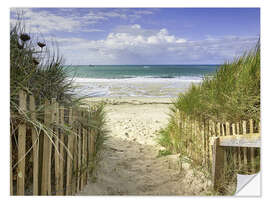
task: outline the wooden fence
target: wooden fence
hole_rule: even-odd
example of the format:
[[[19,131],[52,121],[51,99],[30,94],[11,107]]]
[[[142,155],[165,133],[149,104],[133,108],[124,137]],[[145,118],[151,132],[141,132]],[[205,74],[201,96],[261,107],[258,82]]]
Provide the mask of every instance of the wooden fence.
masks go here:
[[[73,195],[82,189],[86,184],[91,172],[89,169],[93,163],[93,157],[95,152],[96,130],[88,125],[90,117],[88,109],[80,108],[67,108],[57,103],[55,99],[51,101],[45,101],[45,104],[37,106],[34,97],[20,90],[19,95],[19,109],[17,113],[30,118],[31,122],[28,122],[18,119],[16,128],[11,130],[10,156],[10,195]]]
[[[260,142],[260,134],[258,133],[253,133],[255,134],[243,135],[231,136],[215,137],[211,137],[210,140],[210,144],[212,147],[212,182],[213,189],[216,191],[224,191],[223,187],[224,187],[223,179],[224,180],[225,179],[224,175],[225,175],[224,159],[225,155],[225,149],[228,147],[248,147],[252,149],[256,148],[260,148],[261,143]]]
[[[198,118],[195,119],[177,111],[179,120],[176,121],[178,126],[178,131],[180,132],[177,139],[179,140],[174,143],[174,146],[181,142],[181,146],[176,146],[176,148],[181,149],[181,153],[185,154],[198,164],[205,166],[211,174],[212,166],[212,147],[209,141],[211,137],[222,137],[243,135],[252,136],[260,132],[260,123],[255,122],[251,119],[246,121],[245,120],[235,123],[223,122],[225,123],[220,123],[208,120],[202,118],[198,119]],[[260,153],[260,149],[252,147],[253,148],[243,147],[231,146],[224,149],[224,167],[230,167],[231,169],[240,173],[244,173],[249,174],[254,173],[259,170],[260,166],[259,159]]]

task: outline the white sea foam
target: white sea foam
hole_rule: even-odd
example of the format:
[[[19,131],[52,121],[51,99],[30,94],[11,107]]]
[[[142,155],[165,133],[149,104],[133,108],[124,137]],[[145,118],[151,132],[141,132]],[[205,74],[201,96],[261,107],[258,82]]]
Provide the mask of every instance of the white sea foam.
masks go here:
[[[186,76],[171,78],[157,78],[149,77],[145,76],[147,77],[142,77],[126,78],[116,79],[98,78],[75,78],[72,80],[76,83],[168,83],[183,82],[198,83],[202,81],[202,77],[190,76]]]
[[[173,97],[177,96],[179,92],[183,92],[193,83],[199,84],[203,79],[199,77],[189,77],[167,78],[139,77],[135,78],[111,79],[89,78],[74,78],[73,81],[75,86],[77,86],[75,93],[80,96],[99,97],[108,97],[129,96],[134,97],[138,96],[149,97]]]

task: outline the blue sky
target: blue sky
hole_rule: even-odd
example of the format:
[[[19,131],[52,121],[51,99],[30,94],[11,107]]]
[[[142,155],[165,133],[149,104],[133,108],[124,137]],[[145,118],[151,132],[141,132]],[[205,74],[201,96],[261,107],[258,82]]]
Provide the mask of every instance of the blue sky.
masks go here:
[[[24,16],[27,31],[34,34],[38,34],[49,41],[52,40],[58,43],[59,49],[65,60],[65,63],[73,65],[82,64],[219,64],[238,56],[255,45],[259,38],[260,34],[260,10],[256,8],[161,8],[140,8],[136,9],[116,8],[111,9],[107,8],[78,8],[74,9],[68,8],[24,8]],[[18,9],[13,8],[11,11],[11,23],[15,22],[15,14]]]

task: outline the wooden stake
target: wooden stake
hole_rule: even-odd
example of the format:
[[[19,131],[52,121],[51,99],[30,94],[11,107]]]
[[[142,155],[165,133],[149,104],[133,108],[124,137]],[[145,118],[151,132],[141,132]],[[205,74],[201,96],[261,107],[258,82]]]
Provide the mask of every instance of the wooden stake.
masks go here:
[[[18,127],[18,165],[17,184],[17,195],[24,195],[25,177],[25,159],[26,153],[25,155],[26,141],[26,124],[24,123],[20,123]],[[20,91],[19,94],[19,102],[20,110],[22,113],[26,113],[26,94],[24,91]]]
[[[247,165],[247,149],[245,146],[243,149],[244,161],[243,159],[244,163],[245,168]],[[243,121],[242,125],[243,131],[243,135],[247,134],[246,133],[246,121]]]
[[[224,180],[224,152],[223,148],[219,146],[219,138],[217,137],[215,138],[213,138],[213,147],[212,145],[213,150],[212,151],[213,153],[212,158],[213,156],[212,167],[212,177],[213,189],[216,191],[222,191],[222,184]]]
[[[79,125],[78,134],[77,140],[78,146],[77,144],[78,148],[78,172],[77,187],[77,192],[81,191],[80,190],[81,174],[81,137],[82,139],[81,135],[81,131],[82,129],[81,124]],[[80,111],[78,111],[79,117],[80,115]]]
[[[238,170],[241,170],[242,166],[241,155],[241,147],[239,147],[237,148],[238,154]],[[240,133],[240,127],[239,122],[237,122],[236,127],[236,134],[239,135]]]
[[[255,148],[250,148],[250,152],[251,164],[251,172],[254,173],[255,173],[256,169],[255,162]],[[253,133],[254,131],[253,120],[251,119],[249,120],[250,128],[250,133]]]
[[[66,195],[71,195],[72,189],[72,171],[73,173],[72,166],[72,161],[73,157],[69,157],[71,156],[69,154],[67,157],[67,171],[66,188]],[[68,136],[68,148],[72,156],[74,155],[73,148],[73,139],[74,135],[70,134]],[[72,119],[72,108],[69,108],[69,124],[71,127],[73,122]]]
[[[31,129],[32,136],[33,154],[33,195],[38,195],[39,181],[38,183],[39,174],[38,176],[39,166],[39,141],[36,130],[33,126]],[[36,116],[35,109],[36,111],[35,100],[34,98],[31,94],[30,99],[30,105],[29,105],[31,113],[31,118],[32,120],[36,120]]]
[[[41,191],[41,195],[50,195],[50,186],[49,188],[50,180],[50,175],[49,171],[50,169],[51,171],[49,162],[52,160],[50,158],[51,154],[50,145],[50,141],[48,137],[49,135],[44,134],[43,147],[43,154],[42,173]],[[50,126],[50,112],[49,101],[47,100],[45,100],[44,115],[44,123],[47,128],[51,127]]]
[[[60,141],[59,127],[58,129],[59,121],[59,106],[57,102],[54,102],[53,105],[54,105],[53,112],[55,115],[54,122],[56,126],[54,130],[55,132],[55,149],[54,153],[55,159],[55,179],[56,195],[62,195],[62,188],[60,188],[60,178],[61,174],[60,167],[60,150],[59,143],[60,145],[59,139]]]
[[[65,155],[64,146],[64,131],[62,130],[60,130],[60,136],[59,134],[60,144],[59,149],[60,153],[59,162],[59,169],[60,173],[59,180],[59,190],[58,194],[60,195],[64,195],[64,157],[65,159],[64,153]],[[62,106],[60,106],[59,113],[60,113],[60,117],[59,124],[62,126],[64,126],[64,107]]]
[[[13,196],[14,195],[13,190],[13,169],[12,154],[12,150],[13,146],[12,143],[12,134],[10,137],[10,196]]]
[[[233,147],[235,148],[232,149],[233,155],[234,168],[236,169],[237,165],[237,148]],[[234,137],[236,134],[236,130],[234,122],[232,125],[232,133]]]

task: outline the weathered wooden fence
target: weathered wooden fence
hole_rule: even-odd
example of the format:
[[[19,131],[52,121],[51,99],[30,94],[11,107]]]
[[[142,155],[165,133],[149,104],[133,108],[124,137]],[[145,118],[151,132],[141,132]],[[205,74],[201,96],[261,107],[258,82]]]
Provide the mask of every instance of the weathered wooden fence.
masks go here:
[[[10,155],[10,195],[72,195],[81,190],[87,183],[88,177],[90,173],[89,167],[91,167],[95,150],[95,140],[96,134],[95,130],[88,125],[90,117],[88,109],[80,108],[67,108],[57,103],[55,99],[51,101],[45,101],[42,110],[38,109],[41,105],[37,107],[33,96],[29,95],[22,91],[19,91],[19,114],[23,114],[30,117],[31,122],[19,121],[15,129],[11,130]]]
[[[212,183],[213,189],[216,191],[224,191],[224,183],[221,181],[224,181],[225,170],[224,161],[225,154],[224,154],[227,147],[247,147],[252,149],[256,148],[260,148],[261,143],[260,142],[260,134],[258,133],[252,133],[254,134],[242,135],[231,136],[215,137],[211,137],[210,140],[210,144],[212,147]]]
[[[179,120],[177,120],[178,124],[178,131],[180,132],[177,139],[181,141],[174,144],[181,143],[181,146],[175,146],[181,148],[181,152],[185,154],[198,164],[205,166],[211,174],[212,166],[212,147],[209,141],[211,137],[222,137],[244,135],[250,136],[257,135],[260,131],[260,124],[251,119],[246,121],[246,120],[241,121],[236,123],[231,123],[227,122],[223,123],[219,123],[201,118],[193,118],[188,116],[181,112],[177,112]],[[240,173],[244,173],[249,174],[254,173],[259,170],[260,166],[259,158],[260,154],[260,150],[258,147],[254,147],[250,148],[246,147],[229,146],[224,149],[224,166]]]

